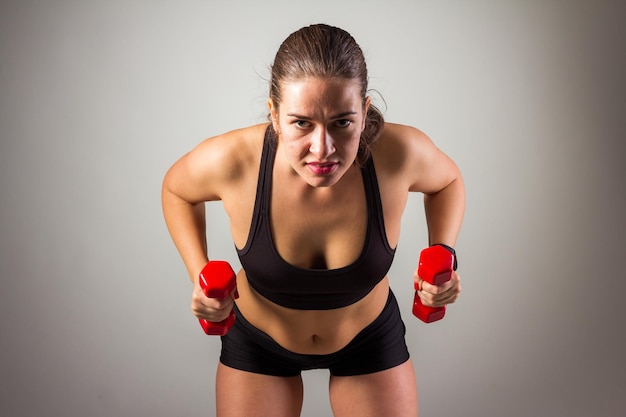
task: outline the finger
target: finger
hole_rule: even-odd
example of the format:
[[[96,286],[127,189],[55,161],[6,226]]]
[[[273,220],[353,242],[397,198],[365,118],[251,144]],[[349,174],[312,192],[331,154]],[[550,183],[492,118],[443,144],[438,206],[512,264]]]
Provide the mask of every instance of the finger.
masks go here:
[[[230,313],[233,308],[234,300],[232,296],[224,299],[210,298],[203,295],[205,294],[198,295],[194,293],[192,299],[191,308],[193,312],[198,318],[202,318],[211,321],[222,321],[214,319],[218,318],[225,319]]]
[[[426,281],[422,280],[421,283],[421,291],[423,291],[427,293],[435,295],[444,292],[447,288],[446,283],[442,284],[438,286],[430,283]]]
[[[453,286],[444,291],[440,292],[441,287],[432,286],[434,292],[430,292],[427,290],[431,288],[428,283],[424,283],[424,288],[422,291],[418,291],[421,300],[424,305],[434,307],[438,307],[453,303],[457,300],[461,292],[461,287],[459,283],[457,283]]]
[[[421,289],[432,294],[444,294],[449,291],[455,291],[455,288],[460,285],[460,279],[459,275],[455,272],[453,272],[449,280],[439,285],[434,285],[427,282],[423,281]]]
[[[452,303],[456,300],[456,297],[449,297],[442,299],[436,299],[430,294],[423,292],[418,292],[421,301],[424,306],[431,307],[442,307]]]
[[[234,300],[232,297],[229,297],[224,299],[208,299],[207,298],[208,302],[204,304],[207,310],[211,310],[217,312],[230,312],[233,306]]]
[[[452,298],[457,299],[462,289],[459,277],[456,275],[448,282],[449,286],[440,293],[442,300]]]
[[[454,303],[458,298],[460,296],[461,290],[460,286],[456,286],[451,288],[447,291],[443,293],[439,294],[432,295],[430,298],[431,303],[435,306],[441,306]]]
[[[204,309],[194,310],[194,315],[198,318],[207,320],[211,322],[219,322],[224,320],[231,314],[232,308],[232,304],[229,306],[225,306],[224,308],[214,309]]]
[[[424,306],[433,307],[434,299],[434,295],[424,290],[419,290],[415,293],[417,293],[421,301]]]
[[[422,284],[423,280],[418,274],[416,269],[413,275],[414,281],[414,289],[419,291],[420,290],[422,289]]]

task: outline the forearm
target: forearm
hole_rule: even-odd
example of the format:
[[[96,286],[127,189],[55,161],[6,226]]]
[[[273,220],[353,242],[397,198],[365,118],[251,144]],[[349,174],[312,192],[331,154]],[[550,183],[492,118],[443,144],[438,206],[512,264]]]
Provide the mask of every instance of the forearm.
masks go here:
[[[162,201],[164,217],[169,231],[175,245],[182,258],[188,272],[190,280],[194,282],[201,270],[208,261],[206,242],[206,229],[205,208],[204,203],[192,204],[182,199],[166,189],[163,190]]]
[[[460,231],[465,209],[465,190],[463,180],[459,174],[453,181],[440,191],[424,195],[424,201],[428,232],[429,245],[440,243],[454,247]]]

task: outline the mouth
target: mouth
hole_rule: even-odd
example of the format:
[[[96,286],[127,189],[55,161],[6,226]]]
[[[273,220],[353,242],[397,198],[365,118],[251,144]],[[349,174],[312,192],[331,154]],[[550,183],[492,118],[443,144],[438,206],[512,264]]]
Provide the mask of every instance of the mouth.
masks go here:
[[[328,175],[333,173],[337,168],[339,164],[336,162],[310,162],[306,164],[309,169],[313,174],[318,175]]]

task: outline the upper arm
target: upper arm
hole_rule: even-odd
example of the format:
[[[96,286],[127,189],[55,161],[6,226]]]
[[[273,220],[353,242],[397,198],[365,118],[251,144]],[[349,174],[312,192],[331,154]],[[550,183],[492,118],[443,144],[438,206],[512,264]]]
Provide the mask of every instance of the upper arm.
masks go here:
[[[245,154],[241,145],[244,140],[243,135],[239,132],[231,132],[226,134],[206,139],[174,163],[165,176],[163,183],[163,190],[175,195],[185,201],[193,204],[208,201],[221,200],[225,191],[241,176],[242,158]]]
[[[386,124],[385,131],[390,148],[389,155],[394,155],[393,163],[409,191],[430,194],[440,191],[460,177],[460,173],[456,164],[444,153],[440,150],[426,134],[415,128],[408,126]]]

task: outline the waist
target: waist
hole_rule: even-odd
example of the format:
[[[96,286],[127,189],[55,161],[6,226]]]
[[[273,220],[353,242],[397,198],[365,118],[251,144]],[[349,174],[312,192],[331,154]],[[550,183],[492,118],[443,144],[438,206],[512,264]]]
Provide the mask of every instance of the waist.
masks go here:
[[[254,326],[267,334],[279,344],[286,349],[296,353],[307,354],[327,354],[335,352],[347,345],[356,335],[376,319],[384,308],[389,296],[389,284],[386,277],[382,280],[368,293],[358,301],[348,306],[335,309],[321,310],[304,310],[288,308],[274,303],[261,295],[252,288],[248,282],[245,272],[241,270],[237,277],[237,286],[240,297],[237,301],[237,307],[242,315]]]

